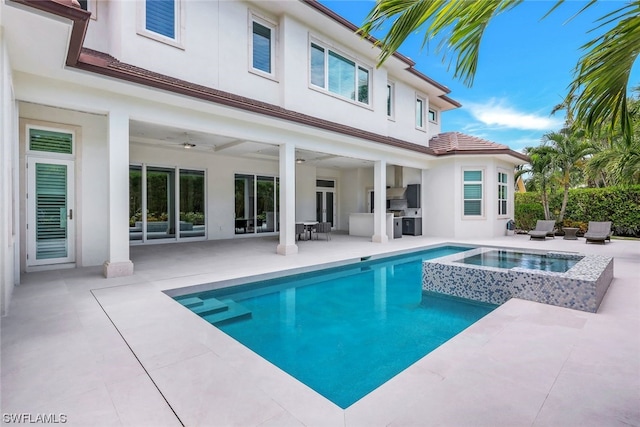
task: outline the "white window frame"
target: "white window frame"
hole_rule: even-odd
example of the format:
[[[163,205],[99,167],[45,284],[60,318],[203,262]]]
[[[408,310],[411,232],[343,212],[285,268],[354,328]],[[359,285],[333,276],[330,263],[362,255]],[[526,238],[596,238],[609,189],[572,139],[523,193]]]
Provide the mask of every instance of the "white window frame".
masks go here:
[[[429,122],[438,124],[438,111],[434,109],[430,108],[428,110],[428,114]],[[433,116],[433,120],[432,118]]]
[[[461,197],[462,203],[462,219],[485,219],[485,187],[484,182],[486,178],[486,172],[484,168],[480,167],[466,167],[462,169],[461,175],[462,187]],[[473,215],[465,214],[465,200],[478,200],[476,199],[465,199],[464,193],[464,189],[466,184],[480,184],[481,188],[480,209],[480,215]],[[481,181],[466,181],[464,176],[466,171],[471,172],[481,172],[482,176]]]
[[[427,102],[426,97],[422,96],[423,95],[416,94],[415,101],[415,120],[416,118],[415,126],[417,130],[426,131],[426,116]],[[419,103],[421,106],[421,110],[422,111],[418,112],[418,107]],[[419,123],[418,118],[421,118]]]
[[[276,80],[277,75],[276,70],[276,59],[278,40],[278,25],[274,22],[252,11],[249,11],[248,32],[248,66],[249,72],[274,80]],[[253,23],[255,22],[267,28],[271,31],[270,48],[270,72],[265,71],[254,67],[253,62]]]
[[[395,119],[395,105],[396,101],[395,88],[395,83],[391,81],[387,81],[387,100],[386,111],[388,119],[394,121]]]
[[[373,67],[342,51],[333,47],[329,44],[321,41],[311,36],[308,43],[308,58],[307,62],[308,68],[308,84],[310,88],[356,105],[371,109],[373,104],[372,100],[373,96]],[[329,51],[330,51],[354,63],[354,99],[350,98],[329,90]],[[325,50],[324,51],[324,81],[323,86],[319,86],[311,82],[312,71],[311,68],[311,61],[312,43]],[[358,72],[360,68],[368,72],[368,82],[367,103],[358,101]]]
[[[26,124],[25,145],[25,152],[27,155],[57,159],[75,160],[76,156],[76,131],[69,128],[55,127],[44,125],[42,126],[34,123]],[[71,154],[50,152],[47,151],[31,150],[30,145],[30,132],[32,129],[68,134],[72,135]]]
[[[499,218],[508,217],[509,215],[509,209],[510,205],[509,200],[509,175],[506,170],[498,169],[496,179],[497,177],[497,196],[498,206],[497,215]],[[500,181],[500,175],[504,175],[505,179],[505,183]],[[504,189],[505,198],[501,198],[501,189]],[[502,212],[503,201],[506,202],[505,206],[505,210],[506,211]]]
[[[151,31],[146,28],[146,0],[141,0],[137,2],[137,26],[136,30],[137,34],[145,37],[180,49],[185,49],[182,43],[183,23],[183,15],[182,11],[183,7],[183,0],[173,0],[175,9],[174,16],[174,23],[175,37],[171,38],[155,32]]]

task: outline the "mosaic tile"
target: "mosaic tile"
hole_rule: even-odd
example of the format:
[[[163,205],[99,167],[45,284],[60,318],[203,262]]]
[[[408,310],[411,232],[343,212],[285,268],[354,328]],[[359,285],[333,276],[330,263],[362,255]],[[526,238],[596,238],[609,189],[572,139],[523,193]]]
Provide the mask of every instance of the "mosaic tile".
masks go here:
[[[513,297],[589,312],[596,312],[613,278],[613,258],[599,255],[590,255],[556,252],[512,251],[530,253],[552,258],[580,260],[571,268],[562,273],[516,267],[509,269],[474,265],[459,263],[464,258],[496,249],[490,248],[478,248],[473,250],[423,262],[422,282],[424,290],[495,304],[502,304]]]

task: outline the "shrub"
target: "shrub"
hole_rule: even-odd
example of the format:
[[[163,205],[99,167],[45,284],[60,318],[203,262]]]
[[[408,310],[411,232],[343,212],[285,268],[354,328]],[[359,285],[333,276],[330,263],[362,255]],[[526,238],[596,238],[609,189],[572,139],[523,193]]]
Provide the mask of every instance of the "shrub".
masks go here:
[[[515,203],[515,215],[516,229],[525,230],[529,230],[534,229],[538,219],[544,219],[544,209],[540,203]]]
[[[570,189],[565,216],[565,220],[562,225],[566,227],[569,220],[573,227],[578,227],[582,231],[586,231],[589,221],[611,221],[613,234],[623,236],[631,236],[640,237],[640,185],[625,187]],[[522,228],[535,227],[535,220],[544,218],[540,195],[536,192],[516,193],[515,198],[515,220],[519,227],[522,223]],[[555,215],[559,212],[562,200],[562,195],[557,193],[549,196],[550,210]],[[532,205],[537,205],[538,213]],[[534,219],[531,215],[537,215]]]

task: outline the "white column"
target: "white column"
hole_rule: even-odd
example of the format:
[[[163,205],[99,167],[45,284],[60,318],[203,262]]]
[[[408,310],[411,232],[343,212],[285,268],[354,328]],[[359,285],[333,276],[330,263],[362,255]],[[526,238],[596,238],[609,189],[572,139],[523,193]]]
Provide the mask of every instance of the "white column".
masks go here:
[[[386,227],[386,161],[380,160],[375,162],[374,169],[374,234],[372,237],[372,242],[382,243],[386,243],[388,239]]]
[[[420,205],[422,229],[423,236],[428,228],[428,224],[427,211],[423,208],[427,202],[427,189],[428,169],[422,169],[421,172],[420,200]]]
[[[108,181],[107,185],[108,199],[108,257],[103,266],[103,275],[108,278],[133,275],[133,264],[129,258],[129,142],[129,116],[122,111],[116,110],[110,112],[108,120]]]
[[[298,252],[298,247],[295,242],[295,183],[296,179],[295,174],[295,145],[291,143],[280,144],[279,151],[280,196],[280,219],[279,242],[277,249],[277,253],[283,255],[294,254]]]

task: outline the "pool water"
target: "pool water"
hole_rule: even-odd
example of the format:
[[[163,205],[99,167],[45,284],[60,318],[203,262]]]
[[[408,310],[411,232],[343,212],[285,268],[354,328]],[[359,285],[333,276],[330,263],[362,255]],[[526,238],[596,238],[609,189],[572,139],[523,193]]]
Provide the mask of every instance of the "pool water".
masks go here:
[[[470,248],[443,247],[380,260],[360,262],[356,265],[329,269],[241,286],[176,297],[184,305],[189,306],[229,335],[341,407],[346,408],[493,310],[496,306],[422,291],[422,261],[463,251]],[[217,301],[228,305],[239,316],[226,318],[220,312],[211,314],[199,307],[215,306]]]
[[[581,258],[565,258],[555,257],[546,254],[524,253],[502,250],[493,250],[464,258],[458,262],[474,265],[510,269],[516,267],[537,270],[555,272],[566,272],[581,260]]]

